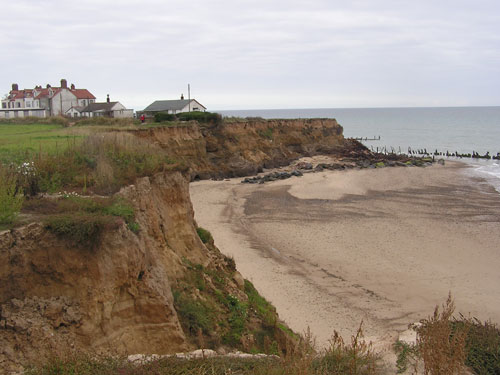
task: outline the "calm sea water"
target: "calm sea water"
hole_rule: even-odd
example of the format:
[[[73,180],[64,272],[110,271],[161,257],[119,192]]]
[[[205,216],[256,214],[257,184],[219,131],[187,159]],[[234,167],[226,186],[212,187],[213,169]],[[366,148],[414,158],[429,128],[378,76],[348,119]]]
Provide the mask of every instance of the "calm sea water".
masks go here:
[[[288,119],[297,118],[335,118],[343,127],[345,137],[366,137],[371,138],[380,136],[380,140],[363,142],[367,147],[376,149],[385,147],[389,150],[393,148],[397,151],[407,152],[409,147],[413,149],[426,149],[429,153],[435,150],[464,153],[471,153],[475,151],[481,154],[488,152],[492,155],[496,155],[500,150],[500,107],[445,107],[437,108],[349,108],[302,109],[248,110],[217,111],[225,116],[276,118]],[[475,167],[475,172],[484,177],[500,191],[500,161],[483,161],[462,159]]]

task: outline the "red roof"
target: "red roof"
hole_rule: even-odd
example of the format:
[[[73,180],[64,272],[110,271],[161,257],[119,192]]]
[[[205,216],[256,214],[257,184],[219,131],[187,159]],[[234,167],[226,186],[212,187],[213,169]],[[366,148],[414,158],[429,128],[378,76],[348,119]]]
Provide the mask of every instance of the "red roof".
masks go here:
[[[26,89],[22,90],[11,90],[10,92],[9,99],[13,100],[26,98],[33,97],[33,89]],[[86,89],[67,89],[78,99],[95,99],[97,98]],[[45,97],[49,97],[49,88],[36,88],[37,95],[33,98],[38,99]],[[59,87],[50,87],[54,96],[56,94],[63,89]]]
[[[22,90],[10,91],[9,99],[13,100],[27,98],[32,98],[33,96],[33,90],[29,89],[26,89]]]
[[[96,97],[90,93],[87,89],[74,89],[70,91],[79,99],[96,99]]]
[[[43,97],[48,97],[49,95],[49,88],[44,88],[40,89],[36,89],[37,93],[38,93],[36,97],[34,98],[39,99]],[[55,87],[51,87],[54,96],[58,91],[59,93],[60,89],[60,88]]]

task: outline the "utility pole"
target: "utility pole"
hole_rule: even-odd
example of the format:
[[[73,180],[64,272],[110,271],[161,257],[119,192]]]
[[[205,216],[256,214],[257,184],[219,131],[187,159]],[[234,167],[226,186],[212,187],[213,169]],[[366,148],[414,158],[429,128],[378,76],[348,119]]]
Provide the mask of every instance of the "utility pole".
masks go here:
[[[191,112],[191,108],[190,93],[190,84],[188,84],[188,100],[189,112]]]

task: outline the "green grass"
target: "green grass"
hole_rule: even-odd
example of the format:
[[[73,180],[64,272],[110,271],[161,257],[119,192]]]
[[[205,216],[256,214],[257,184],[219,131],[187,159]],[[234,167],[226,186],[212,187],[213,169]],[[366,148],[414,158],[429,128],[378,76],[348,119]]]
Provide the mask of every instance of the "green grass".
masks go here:
[[[270,327],[274,327],[276,324],[276,310],[265,298],[261,296],[250,281],[245,280],[244,290],[248,297],[249,306],[254,309],[257,314],[263,321],[266,326]]]
[[[130,230],[137,234],[140,228],[138,224],[134,221],[135,215],[132,205],[123,199],[119,198],[97,198],[81,197],[73,195],[68,195],[56,199],[52,198],[33,198],[25,201],[22,210],[24,214],[41,215],[46,228],[55,234],[68,240],[77,247],[88,247],[93,248],[99,243],[102,233],[107,229],[115,229],[124,221]]]
[[[0,161],[7,162],[20,162],[29,160],[37,153],[41,151],[47,153],[56,153],[61,152],[71,145],[81,141],[84,136],[81,131],[77,131],[71,128],[66,128],[61,125],[55,124],[30,124],[0,123]]]

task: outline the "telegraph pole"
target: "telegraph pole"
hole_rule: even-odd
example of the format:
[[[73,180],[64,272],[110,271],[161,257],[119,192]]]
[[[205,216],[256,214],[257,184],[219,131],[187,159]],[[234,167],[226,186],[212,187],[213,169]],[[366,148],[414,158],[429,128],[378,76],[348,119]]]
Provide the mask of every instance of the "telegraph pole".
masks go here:
[[[191,108],[190,95],[190,84],[188,84],[188,100],[189,112],[191,112]]]

